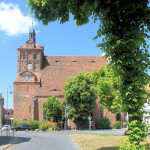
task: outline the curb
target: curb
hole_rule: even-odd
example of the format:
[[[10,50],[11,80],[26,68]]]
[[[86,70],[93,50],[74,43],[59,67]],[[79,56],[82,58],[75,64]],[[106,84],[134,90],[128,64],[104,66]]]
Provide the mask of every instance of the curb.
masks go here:
[[[73,142],[76,146],[78,149],[79,150],[83,150],[80,146],[76,141],[75,138],[70,135],[69,135]]]

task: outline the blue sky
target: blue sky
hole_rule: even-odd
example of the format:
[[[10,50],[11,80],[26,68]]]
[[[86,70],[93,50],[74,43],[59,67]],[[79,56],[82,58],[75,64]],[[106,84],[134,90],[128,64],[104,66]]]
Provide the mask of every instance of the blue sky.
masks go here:
[[[50,56],[101,56],[102,54],[101,50],[95,46],[100,42],[100,39],[96,41],[92,39],[96,34],[98,27],[98,23],[94,24],[92,20],[86,25],[80,27],[76,26],[72,16],[70,16],[70,21],[64,24],[60,24],[59,22],[53,22],[48,24],[50,25],[45,26],[40,22],[34,18],[34,14],[30,15],[28,14],[30,9],[29,7],[26,7],[27,4],[25,0],[6,0],[0,2],[0,72],[1,70],[0,77],[0,91],[3,95],[5,102],[4,107],[7,107],[7,90],[8,88],[10,91],[9,84],[13,92],[13,83],[17,74],[17,49],[20,45],[24,45],[28,38],[28,32],[32,25],[32,20],[34,23],[34,28],[37,32],[36,39],[36,43],[40,45],[44,45],[44,51],[45,55]],[[9,93],[8,98],[8,108],[13,108],[13,95]]]

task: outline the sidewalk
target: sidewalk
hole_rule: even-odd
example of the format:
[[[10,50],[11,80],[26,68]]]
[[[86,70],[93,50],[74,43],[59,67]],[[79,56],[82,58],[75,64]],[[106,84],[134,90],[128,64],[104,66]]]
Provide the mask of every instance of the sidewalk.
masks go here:
[[[11,137],[7,136],[0,136],[0,150],[5,150],[3,149],[7,148],[12,145],[16,143],[17,143],[18,139],[16,138]]]

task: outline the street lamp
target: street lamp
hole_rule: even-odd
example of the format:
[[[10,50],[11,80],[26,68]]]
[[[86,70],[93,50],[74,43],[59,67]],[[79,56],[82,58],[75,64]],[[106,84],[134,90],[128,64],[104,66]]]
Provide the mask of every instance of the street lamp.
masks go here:
[[[7,117],[6,122],[7,120],[6,125],[7,123],[7,129],[6,136],[8,136],[8,94],[13,94],[13,92],[11,90],[11,86],[9,85],[7,89]]]

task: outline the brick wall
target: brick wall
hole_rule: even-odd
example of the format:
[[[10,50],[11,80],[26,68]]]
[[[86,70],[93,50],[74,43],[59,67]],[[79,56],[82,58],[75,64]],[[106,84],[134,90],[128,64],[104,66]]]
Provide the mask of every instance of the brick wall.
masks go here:
[[[21,121],[27,119],[27,120],[32,119],[33,119],[33,106],[34,94],[39,87],[40,85],[40,83],[28,83],[24,82],[22,83],[14,83],[14,120],[19,120]]]

